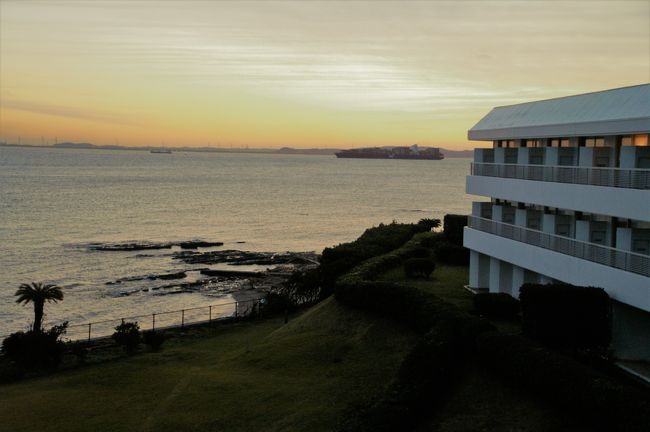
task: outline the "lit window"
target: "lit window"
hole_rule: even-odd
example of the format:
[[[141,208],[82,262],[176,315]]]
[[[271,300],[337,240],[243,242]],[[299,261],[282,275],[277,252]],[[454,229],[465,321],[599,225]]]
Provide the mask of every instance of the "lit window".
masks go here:
[[[621,144],[624,146],[632,146],[633,144],[633,137],[631,136],[623,136],[621,139]]]
[[[637,135],[634,135],[633,139],[634,145],[635,146],[648,146],[648,135],[646,134],[641,134]]]

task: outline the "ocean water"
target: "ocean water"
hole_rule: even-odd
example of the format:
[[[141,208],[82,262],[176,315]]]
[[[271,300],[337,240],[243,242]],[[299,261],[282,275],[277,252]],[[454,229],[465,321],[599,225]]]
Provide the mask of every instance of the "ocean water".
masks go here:
[[[22,282],[41,281],[64,286],[65,301],[46,306],[46,324],[67,320],[74,324],[232,301],[232,295],[218,289],[168,295],[161,290],[123,295],[124,285],[106,285],[115,279],[191,269],[189,265],[171,259],[169,250],[132,252],[101,252],[89,250],[88,245],[96,242],[209,240],[225,242],[222,248],[261,251],[320,251],[325,247],[356,239],[367,227],[392,221],[411,222],[427,217],[441,217],[447,213],[469,213],[472,199],[464,193],[464,181],[469,169],[469,159],[448,159],[436,161],[338,159],[333,156],[204,153],[178,152],[171,154],[153,154],[143,151],[127,151],[0,147],[0,335],[28,328],[32,317],[31,307],[16,305],[13,294]],[[130,288],[153,283],[142,281],[129,284]]]

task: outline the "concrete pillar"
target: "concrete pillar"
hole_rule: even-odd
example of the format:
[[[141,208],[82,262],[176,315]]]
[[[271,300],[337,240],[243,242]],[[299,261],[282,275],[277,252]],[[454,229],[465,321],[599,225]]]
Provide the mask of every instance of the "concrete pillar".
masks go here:
[[[554,235],[555,233],[556,219],[556,215],[554,214],[543,214],[542,223],[542,231],[545,233]]]
[[[650,360],[650,313],[641,310],[616,301],[613,301],[613,312],[612,337],[611,347],[615,357],[621,360],[642,360],[646,361]]]
[[[521,165],[525,165],[529,164],[529,155],[530,149],[526,147],[523,147],[518,149],[517,160],[517,164]]]
[[[615,244],[616,249],[631,251],[632,249],[632,228],[617,228],[616,231],[616,246]]]
[[[496,293],[500,292],[500,285],[501,261],[495,258],[490,257],[489,285],[489,293]]]
[[[545,147],[544,164],[547,165],[552,166],[559,165],[559,152],[557,147],[547,147],[546,149]]]
[[[501,164],[505,163],[505,148],[495,148],[494,151],[494,163]]]
[[[589,242],[590,236],[590,225],[589,221],[581,220],[577,220],[575,223],[575,239],[579,241]]]
[[[502,221],[503,219],[503,206],[501,205],[496,205],[496,204],[492,206],[492,219],[495,221]]]
[[[579,160],[578,165],[582,167],[593,167],[594,155],[594,147],[579,147]]]
[[[527,226],[527,209],[520,209],[518,207],[515,211],[515,225],[525,227]]]
[[[469,280],[469,286],[473,288],[480,288],[479,283],[480,258],[480,254],[474,250],[470,250],[470,257]]]
[[[631,146],[622,146],[620,150],[620,159],[619,164],[620,168],[625,169],[632,169],[636,168],[636,155],[637,147]]]
[[[525,270],[518,266],[512,265],[512,277],[510,294],[515,298],[519,298],[519,292],[521,285],[523,285],[525,281]]]

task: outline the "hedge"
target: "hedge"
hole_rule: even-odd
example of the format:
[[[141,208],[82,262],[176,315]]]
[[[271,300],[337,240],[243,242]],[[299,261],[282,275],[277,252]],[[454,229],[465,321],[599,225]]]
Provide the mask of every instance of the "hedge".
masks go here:
[[[564,284],[550,284],[546,285],[532,284],[525,284],[521,287],[520,294],[524,332],[531,337],[538,339],[551,346],[572,349],[592,349],[605,352],[611,340],[611,302],[609,297],[602,288],[580,287]]]
[[[519,301],[508,294],[504,293],[478,293],[473,296],[473,303],[476,313],[491,318],[506,320],[517,320],[520,310],[520,305]]]
[[[443,224],[443,230],[445,238],[449,241],[457,245],[462,245],[463,241],[463,231],[465,226],[467,225],[468,219],[466,215],[450,214],[444,215]]]
[[[506,335],[495,332],[486,332],[477,337],[477,355],[481,365],[513,386],[517,386],[538,396],[573,418],[590,426],[589,430],[600,431],[618,431],[635,432],[648,431],[650,424],[650,400],[646,389],[613,379],[568,357],[543,348],[520,336]]]
[[[366,230],[358,239],[353,242],[341,244],[335,247],[324,249],[322,255],[319,268],[322,293],[321,297],[329,296],[333,291],[335,283],[338,278],[362,262],[372,257],[383,255],[401,246],[413,237],[417,233],[430,230],[426,224],[404,224],[392,223],[387,225],[381,225]]]
[[[452,266],[469,266],[470,260],[470,250],[464,247],[448,241],[439,241],[434,247],[436,260],[441,263]]]

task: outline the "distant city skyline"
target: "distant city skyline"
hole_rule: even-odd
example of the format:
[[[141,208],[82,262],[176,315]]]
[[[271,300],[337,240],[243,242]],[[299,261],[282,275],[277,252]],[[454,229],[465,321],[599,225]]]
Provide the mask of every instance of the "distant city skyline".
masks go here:
[[[28,144],[63,142],[90,142],[98,145],[198,147],[337,148],[417,144],[459,150],[477,146],[467,141],[466,131],[492,107],[650,82],[650,3],[646,1],[486,1],[340,2],[110,1],[0,1],[0,141]]]

